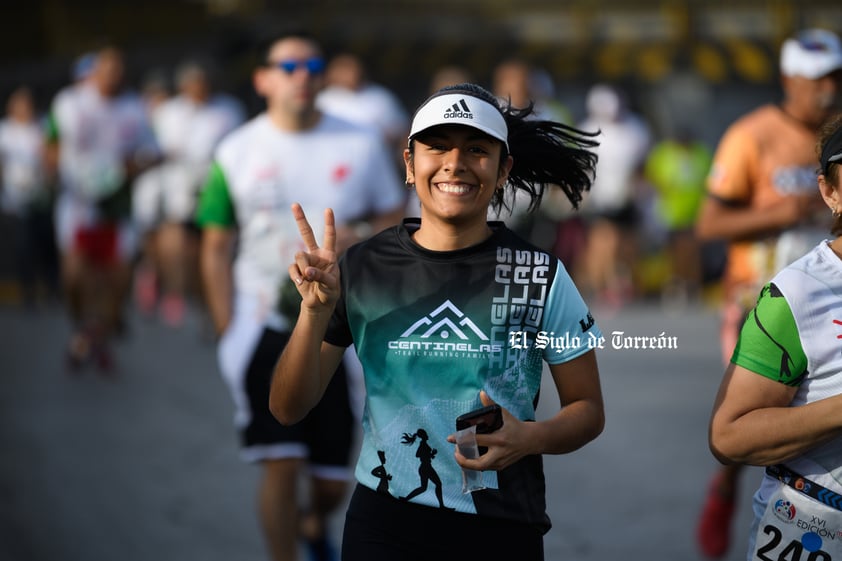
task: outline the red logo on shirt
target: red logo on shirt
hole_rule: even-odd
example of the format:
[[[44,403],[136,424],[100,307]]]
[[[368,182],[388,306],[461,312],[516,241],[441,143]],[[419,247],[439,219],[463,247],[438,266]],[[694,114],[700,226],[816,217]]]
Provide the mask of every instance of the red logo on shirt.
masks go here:
[[[832,321],[834,324],[842,326],[842,321],[834,319]],[[838,334],[840,335],[837,335],[837,339],[842,339],[842,334]]]
[[[334,169],[332,174],[332,178],[335,183],[339,183],[343,181],[350,173],[350,169],[348,165],[344,164],[341,164]]]
[[[271,165],[266,167],[258,169],[255,173],[255,180],[260,181],[273,180],[279,173],[279,168],[275,165]]]

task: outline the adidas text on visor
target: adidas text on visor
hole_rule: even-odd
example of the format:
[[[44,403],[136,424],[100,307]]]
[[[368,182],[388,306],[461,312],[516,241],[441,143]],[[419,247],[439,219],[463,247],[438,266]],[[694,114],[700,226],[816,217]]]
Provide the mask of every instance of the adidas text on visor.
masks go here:
[[[504,143],[508,151],[507,137],[508,133],[506,122],[500,111],[493,105],[485,101],[464,93],[455,92],[433,97],[418,109],[413,117],[409,139],[430,128],[441,125],[454,124],[468,126],[479,130]]]

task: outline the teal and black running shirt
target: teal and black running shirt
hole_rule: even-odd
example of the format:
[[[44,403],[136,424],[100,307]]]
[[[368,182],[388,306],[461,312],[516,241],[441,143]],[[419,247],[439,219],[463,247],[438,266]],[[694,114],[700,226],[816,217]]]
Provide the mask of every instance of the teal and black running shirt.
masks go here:
[[[422,504],[534,524],[546,532],[550,526],[545,510],[545,488],[541,456],[531,456],[500,472],[485,472],[485,490],[463,495],[461,470],[454,458],[454,446],[445,439],[455,432],[456,417],[480,406],[478,394],[482,389],[520,420],[534,420],[544,364],[564,363],[586,353],[601,334],[581,296],[558,258],[522,240],[501,223],[490,223],[494,234],[479,245],[455,251],[439,252],[426,250],[412,241],[411,233],[421,225],[417,219],[406,219],[403,225],[387,229],[369,240],[350,248],[340,261],[342,292],[325,339],[328,343],[345,347],[354,344],[364,369],[366,396],[363,418],[363,442],[356,470],[357,481],[369,488]]]

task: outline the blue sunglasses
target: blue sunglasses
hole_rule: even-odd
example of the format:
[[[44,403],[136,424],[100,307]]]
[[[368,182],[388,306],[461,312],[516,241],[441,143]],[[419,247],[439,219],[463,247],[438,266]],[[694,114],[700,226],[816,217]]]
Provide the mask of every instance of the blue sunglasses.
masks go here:
[[[278,68],[287,74],[292,74],[297,70],[305,67],[309,74],[321,74],[325,69],[325,63],[324,59],[316,57],[305,60],[287,60],[275,62],[270,62],[269,65]]]

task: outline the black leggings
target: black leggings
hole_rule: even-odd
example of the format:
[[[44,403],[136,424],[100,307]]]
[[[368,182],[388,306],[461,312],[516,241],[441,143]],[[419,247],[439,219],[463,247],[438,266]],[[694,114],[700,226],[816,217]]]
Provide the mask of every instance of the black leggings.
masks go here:
[[[533,526],[509,520],[491,518],[414,504],[379,493],[357,484],[346,515],[342,548],[342,561],[493,561],[544,561],[543,536],[540,530]]]

